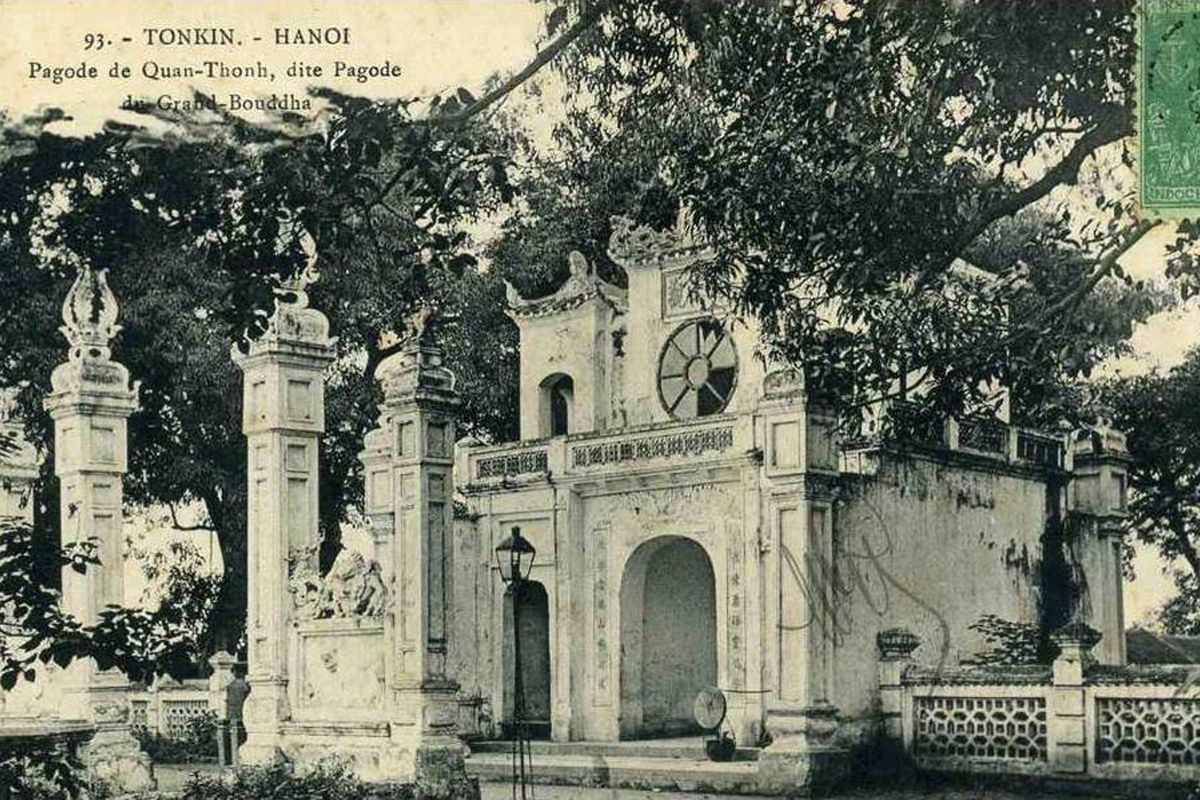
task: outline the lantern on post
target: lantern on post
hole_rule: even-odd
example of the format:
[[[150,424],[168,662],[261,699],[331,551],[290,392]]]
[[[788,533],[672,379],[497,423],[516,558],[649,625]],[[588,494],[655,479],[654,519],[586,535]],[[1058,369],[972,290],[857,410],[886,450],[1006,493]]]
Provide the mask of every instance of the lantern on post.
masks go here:
[[[497,565],[503,582],[508,586],[512,609],[513,692],[512,727],[513,750],[512,797],[516,800],[520,788],[519,797],[525,800],[529,773],[531,769],[530,737],[525,717],[525,703],[522,674],[520,623],[520,614],[523,586],[529,577],[536,554],[534,546],[522,536],[518,526],[513,526],[510,534],[495,549]]]
[[[514,526],[510,535],[501,542],[495,549],[497,563],[503,582],[514,587],[527,580],[537,551],[530,542],[521,535],[519,526]]]

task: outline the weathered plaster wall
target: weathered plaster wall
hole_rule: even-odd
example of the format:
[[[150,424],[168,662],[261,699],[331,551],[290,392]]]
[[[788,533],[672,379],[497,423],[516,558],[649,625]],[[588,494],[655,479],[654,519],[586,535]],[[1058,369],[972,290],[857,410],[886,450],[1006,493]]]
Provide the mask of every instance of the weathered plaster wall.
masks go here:
[[[604,430],[609,426],[611,400],[613,395],[610,380],[613,357],[612,330],[620,325],[620,318],[606,302],[594,298],[575,308],[550,316],[519,320],[521,335],[520,386],[520,433],[522,440],[549,436],[549,431],[543,429],[542,384],[551,375],[566,374],[574,381],[574,396],[571,412],[570,429],[571,433]]]
[[[983,640],[967,627],[987,613],[1011,620],[1035,622],[1038,614],[1037,581],[1046,512],[1046,485],[1035,478],[959,466],[915,456],[904,459],[885,457],[876,476],[863,478],[853,495],[839,507],[835,525],[837,617],[827,634],[835,639],[833,702],[846,714],[856,717],[868,708],[876,681],[876,633],[890,627],[906,627],[919,635],[923,643],[914,656],[920,663],[955,665],[960,659],[983,649]]]

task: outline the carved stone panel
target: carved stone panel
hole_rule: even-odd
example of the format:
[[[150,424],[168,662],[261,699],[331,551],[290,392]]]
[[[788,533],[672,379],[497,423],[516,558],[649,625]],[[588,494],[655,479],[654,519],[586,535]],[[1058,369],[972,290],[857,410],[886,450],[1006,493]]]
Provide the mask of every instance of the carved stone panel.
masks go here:
[[[297,708],[301,715],[311,718],[344,718],[347,711],[369,712],[384,707],[386,677],[383,630],[379,625],[364,627],[352,622],[328,620],[302,624],[297,632],[299,659],[299,686]]]

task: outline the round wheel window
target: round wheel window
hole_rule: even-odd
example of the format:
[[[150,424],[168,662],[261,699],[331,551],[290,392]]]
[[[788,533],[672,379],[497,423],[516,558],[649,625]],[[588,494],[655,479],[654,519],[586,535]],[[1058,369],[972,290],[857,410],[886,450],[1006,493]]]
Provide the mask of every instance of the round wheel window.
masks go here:
[[[726,407],[734,391],[737,374],[737,356],[732,340],[721,324],[714,318],[684,323],[670,336],[660,356],[658,382],[660,397],[665,409],[676,419],[684,420],[718,413]]]

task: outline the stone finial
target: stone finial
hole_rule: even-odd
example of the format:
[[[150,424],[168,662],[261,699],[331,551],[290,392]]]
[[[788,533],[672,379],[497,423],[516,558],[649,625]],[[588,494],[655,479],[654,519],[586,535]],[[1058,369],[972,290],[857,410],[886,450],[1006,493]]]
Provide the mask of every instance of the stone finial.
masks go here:
[[[250,344],[250,352],[255,353],[266,348],[274,349],[280,346],[298,348],[306,350],[330,351],[337,339],[330,336],[330,324],[327,317],[319,311],[309,307],[308,287],[319,280],[319,273],[315,268],[316,259],[313,255],[302,270],[293,277],[281,281],[275,300],[275,310],[263,335]],[[235,361],[240,357],[235,353]]]
[[[78,273],[64,300],[62,307],[63,326],[59,327],[71,346],[70,359],[75,360],[90,358],[105,360],[111,355],[109,344],[120,328],[117,322],[119,310],[117,299],[107,283],[107,270],[95,270],[86,263]]]
[[[112,360],[111,340],[122,329],[117,323],[119,309],[117,300],[107,281],[107,270],[95,270],[86,263],[79,271],[64,300],[62,307],[63,324],[59,329],[68,340],[70,347],[68,360],[56,367],[51,376],[53,393],[47,400],[47,408],[56,405],[55,397],[80,391],[121,398],[120,403],[136,402],[137,384],[129,385],[129,372],[124,366]]]
[[[412,399],[439,400],[444,402],[457,403],[455,374],[445,365],[443,351],[434,340],[432,325],[435,312],[431,307],[423,307],[410,318],[401,348],[382,360],[376,368],[376,376],[384,391],[385,406]]]
[[[405,333],[405,337],[409,346],[419,346],[428,342],[432,337],[434,326],[440,315],[435,307],[429,304],[423,304],[408,317]]]
[[[906,628],[893,628],[878,632],[876,642],[882,660],[901,660],[909,658],[921,643],[920,638]]]

